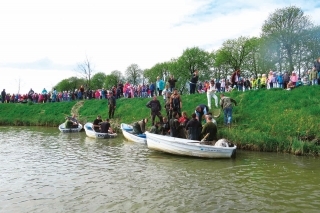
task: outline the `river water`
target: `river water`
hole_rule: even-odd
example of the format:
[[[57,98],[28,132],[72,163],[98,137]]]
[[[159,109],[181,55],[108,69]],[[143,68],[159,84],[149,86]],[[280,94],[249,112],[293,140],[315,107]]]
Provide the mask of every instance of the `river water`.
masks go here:
[[[93,139],[87,138],[84,132],[76,133],[60,133],[57,128],[27,127],[0,127],[0,212],[140,212],[318,212],[320,208],[320,179],[319,158],[309,157],[300,157],[286,154],[251,152],[239,150],[235,159],[203,159],[175,156],[150,150],[144,145],[128,142],[121,135],[115,139]]]

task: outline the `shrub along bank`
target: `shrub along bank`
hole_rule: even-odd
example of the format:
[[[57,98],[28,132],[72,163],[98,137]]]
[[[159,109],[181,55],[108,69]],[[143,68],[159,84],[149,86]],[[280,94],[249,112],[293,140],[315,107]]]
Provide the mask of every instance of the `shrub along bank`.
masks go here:
[[[223,111],[220,117],[216,119],[218,123],[218,130],[219,138],[224,137],[237,144],[240,149],[281,152],[293,153],[297,155],[318,155],[320,150],[320,99],[319,94],[320,90],[320,86],[303,86],[290,91],[281,89],[263,90],[255,90],[243,92],[235,91],[225,94],[237,100],[238,104],[233,111],[233,124],[230,129],[223,126]],[[98,114],[105,118],[108,116],[107,100],[86,100],[79,102],[80,101],[34,104],[30,103],[24,104],[0,104],[0,125],[23,126],[40,126],[57,127],[60,123],[64,122],[65,117],[73,112],[76,112],[81,123],[92,122]],[[150,110],[146,105],[150,98],[140,98],[126,99],[122,98],[117,100],[117,105],[115,117],[112,121],[114,126],[118,126],[121,122],[130,123],[149,116]],[[198,104],[207,104],[206,94],[182,95],[183,108],[190,116]],[[162,96],[158,98],[164,107],[164,102]],[[218,110],[215,109],[213,113],[218,115]],[[166,114],[163,106],[162,115]],[[214,99],[212,104],[214,107]]]

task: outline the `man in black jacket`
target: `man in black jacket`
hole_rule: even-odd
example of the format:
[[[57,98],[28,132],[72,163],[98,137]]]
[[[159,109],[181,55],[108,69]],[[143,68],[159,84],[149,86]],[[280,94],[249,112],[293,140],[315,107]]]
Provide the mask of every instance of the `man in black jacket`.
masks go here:
[[[157,100],[157,96],[155,95],[154,95],[152,100],[147,103],[146,106],[151,109],[152,125],[153,127],[154,125],[156,115],[160,120],[161,123],[163,123],[163,118],[161,114],[161,105],[159,100]]]
[[[109,115],[109,119],[114,118],[114,115],[116,107],[116,98],[114,97],[112,92],[109,92],[109,96],[110,95],[108,99]]]
[[[173,77],[175,76],[171,75],[170,76],[168,80],[170,88],[170,90],[172,93],[175,88],[175,83],[178,81]]]
[[[192,75],[192,77],[189,83],[190,87],[190,94],[194,94],[196,89],[196,85],[198,81],[199,77],[199,71],[197,70],[196,69]]]
[[[1,93],[1,97],[2,101],[1,99],[2,103],[4,103],[6,98],[6,93],[4,88],[3,91]]]
[[[193,113],[191,117],[192,117],[191,121],[190,119],[186,126],[186,130],[188,131],[188,138],[192,140],[200,140],[200,134],[202,127],[201,122],[200,124],[200,120],[199,122],[196,117],[196,113]]]

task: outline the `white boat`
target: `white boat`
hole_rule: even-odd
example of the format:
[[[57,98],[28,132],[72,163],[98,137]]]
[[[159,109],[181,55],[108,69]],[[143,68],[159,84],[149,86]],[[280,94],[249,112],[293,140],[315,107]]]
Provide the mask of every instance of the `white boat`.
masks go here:
[[[236,152],[236,146],[230,147],[229,146],[225,139],[221,139],[216,142],[215,145],[209,145],[201,144],[200,141],[185,139],[177,138],[169,136],[160,135],[146,132],[147,140],[147,145],[149,149],[160,151],[172,154],[188,156],[200,157],[205,158],[230,158],[235,156]]]
[[[146,142],[146,135],[144,134],[140,134],[138,135],[133,133],[133,127],[130,125],[123,123],[122,122],[120,127],[125,138],[128,140],[133,142],[146,144],[147,140]]]
[[[82,129],[83,128],[81,124],[79,123],[77,128],[67,128],[65,127],[65,123],[61,123],[63,124],[60,124],[58,128],[59,128],[60,132],[65,133],[67,133],[80,132]]]
[[[87,136],[91,138],[106,139],[113,138],[117,137],[117,133],[106,133],[96,132],[93,128],[93,124],[89,122],[84,125],[84,129],[85,131]]]

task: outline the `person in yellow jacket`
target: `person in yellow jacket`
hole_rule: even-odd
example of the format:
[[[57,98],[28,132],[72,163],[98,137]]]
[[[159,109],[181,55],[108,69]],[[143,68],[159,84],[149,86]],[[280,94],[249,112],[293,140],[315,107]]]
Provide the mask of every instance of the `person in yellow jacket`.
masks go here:
[[[262,74],[261,81],[261,88],[266,88],[267,80],[266,74]]]
[[[258,85],[257,84],[257,80],[253,77],[251,78],[250,79],[250,83],[252,86],[252,90],[256,90]]]
[[[258,74],[258,76],[256,80],[257,88],[258,89],[262,88],[261,87],[261,74]]]

